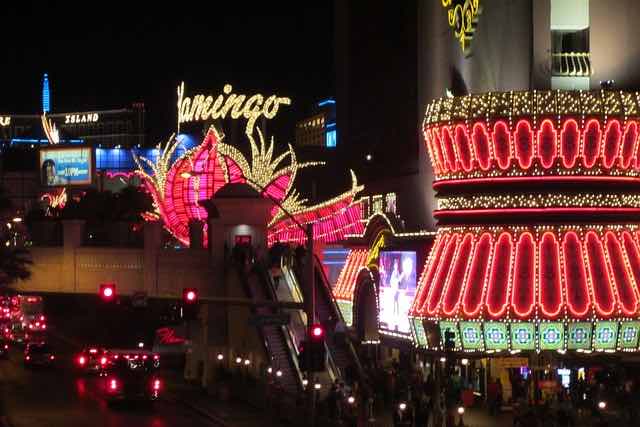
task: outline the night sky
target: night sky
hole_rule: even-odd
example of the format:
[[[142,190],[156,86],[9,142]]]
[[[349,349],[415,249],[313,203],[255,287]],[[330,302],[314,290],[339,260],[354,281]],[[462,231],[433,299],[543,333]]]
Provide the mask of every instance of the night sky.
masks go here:
[[[61,4],[37,5],[33,2],[10,2],[3,6],[1,26],[2,52],[0,114],[40,113],[42,73],[47,72],[50,77],[52,112],[68,112],[125,107],[136,101],[146,102],[147,130],[154,141],[166,138],[175,127],[175,90],[179,80],[186,80],[188,93],[219,94],[225,82],[231,83],[238,93],[272,93],[293,98],[293,105],[282,110],[275,119],[287,126],[286,138],[292,138],[294,121],[307,114],[312,104],[325,97],[334,95],[333,40],[333,2],[328,0],[298,3],[293,8],[290,2],[154,2],[139,6],[135,0],[127,2],[65,2]]]

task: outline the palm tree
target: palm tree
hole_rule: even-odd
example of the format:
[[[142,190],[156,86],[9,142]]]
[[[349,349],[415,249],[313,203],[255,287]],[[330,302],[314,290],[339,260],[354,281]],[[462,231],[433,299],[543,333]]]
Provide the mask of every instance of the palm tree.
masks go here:
[[[32,262],[29,252],[24,248],[15,246],[11,244],[11,233],[9,227],[5,225],[4,220],[0,226],[0,288],[6,287],[12,284],[18,280],[23,280],[29,278],[31,274],[30,269]],[[5,217],[9,212],[11,205],[10,201],[1,187],[0,190],[0,218]]]

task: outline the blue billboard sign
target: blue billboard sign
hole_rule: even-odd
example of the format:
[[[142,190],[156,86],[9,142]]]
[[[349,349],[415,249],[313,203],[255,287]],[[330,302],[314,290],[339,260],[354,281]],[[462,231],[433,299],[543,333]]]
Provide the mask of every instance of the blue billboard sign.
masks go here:
[[[41,148],[39,157],[41,176],[41,182],[43,186],[63,186],[88,185],[92,183],[93,162],[93,157],[92,148],[88,147],[60,147],[58,148]]]

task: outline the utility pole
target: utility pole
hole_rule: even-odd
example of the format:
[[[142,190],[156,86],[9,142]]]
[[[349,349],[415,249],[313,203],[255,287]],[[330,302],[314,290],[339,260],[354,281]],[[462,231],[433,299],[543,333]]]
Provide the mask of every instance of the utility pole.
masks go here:
[[[315,288],[313,234],[313,224],[307,224],[306,231],[307,249],[306,258],[307,278],[309,285],[309,296],[306,300],[307,332],[307,337],[312,337],[311,328],[315,321]],[[315,387],[315,373],[308,369],[309,376],[307,386],[309,413],[309,419],[310,427],[315,427],[315,423],[316,401],[315,396],[316,392]],[[305,356],[308,357],[310,353],[306,352]]]

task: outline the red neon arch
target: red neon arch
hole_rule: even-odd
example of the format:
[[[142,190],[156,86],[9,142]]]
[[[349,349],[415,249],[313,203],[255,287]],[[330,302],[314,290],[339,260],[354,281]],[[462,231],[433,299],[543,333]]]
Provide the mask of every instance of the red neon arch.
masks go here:
[[[516,246],[516,251],[511,303],[512,308],[517,317],[524,318],[528,317],[533,311],[535,304],[535,269],[536,251],[532,234],[527,232],[521,234]]]

